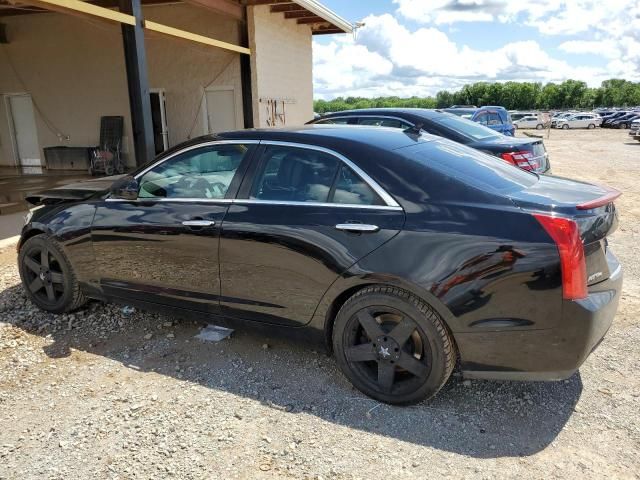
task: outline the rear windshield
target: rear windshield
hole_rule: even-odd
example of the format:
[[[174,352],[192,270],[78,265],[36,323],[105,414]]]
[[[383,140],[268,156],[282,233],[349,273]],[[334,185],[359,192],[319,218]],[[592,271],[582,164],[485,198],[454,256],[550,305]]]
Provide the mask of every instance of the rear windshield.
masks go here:
[[[449,114],[434,119],[434,121],[469,138],[473,140],[483,140],[491,138],[497,138],[501,136],[491,129],[470,120]]]
[[[410,146],[400,149],[401,153],[413,160],[435,169],[448,176],[459,180],[471,186],[487,191],[499,193],[508,193],[528,188],[535,184],[538,180],[538,176],[509,164],[501,159],[455,143],[443,140],[439,140]]]

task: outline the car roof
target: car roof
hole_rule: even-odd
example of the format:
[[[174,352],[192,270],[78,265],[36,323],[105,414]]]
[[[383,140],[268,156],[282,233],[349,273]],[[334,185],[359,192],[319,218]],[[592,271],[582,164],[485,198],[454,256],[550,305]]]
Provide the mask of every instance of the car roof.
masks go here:
[[[437,118],[444,115],[450,115],[447,111],[448,109],[436,109],[414,108],[394,108],[391,107],[387,108],[370,108],[345,110],[324,115],[320,118],[329,118],[347,115],[356,115],[360,114],[369,115],[389,115],[400,114],[417,115],[426,118]]]
[[[419,135],[404,132],[402,129],[373,126],[354,126],[330,124],[326,125],[309,124],[297,127],[253,129],[225,132],[212,136],[200,137],[200,140],[213,138],[219,140],[231,139],[236,140],[260,140],[298,143],[315,145],[335,149],[338,141],[354,144],[364,144],[387,150],[392,150],[420,142],[431,141],[440,138],[423,132]]]

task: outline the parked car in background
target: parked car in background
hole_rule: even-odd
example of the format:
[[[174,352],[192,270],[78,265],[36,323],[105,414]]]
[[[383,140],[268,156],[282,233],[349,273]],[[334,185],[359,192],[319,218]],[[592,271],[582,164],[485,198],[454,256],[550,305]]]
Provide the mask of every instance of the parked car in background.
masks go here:
[[[418,127],[425,132],[443,137],[498,157],[505,161],[521,168],[539,173],[550,173],[550,162],[542,139],[534,138],[517,138],[503,135],[491,129],[470,120],[439,110],[412,108],[383,108],[375,109],[348,110],[327,115],[308,123],[325,124],[372,125],[405,129]]]
[[[551,127],[555,127],[557,121],[574,115],[579,112],[557,112],[551,116]]]
[[[245,130],[198,138],[173,148],[128,177],[94,180],[30,197],[30,201],[44,206],[31,212],[18,243],[18,265],[25,295],[39,308],[55,314],[73,311],[92,298],[235,327],[261,325],[261,332],[288,331],[324,343],[345,376],[367,396],[393,404],[415,403],[434,395],[444,386],[457,363],[465,377],[507,380],[558,380],[571,377],[604,337],[616,313],[622,285],[622,269],[606,239],[617,227],[616,193],[600,186],[523,171],[465,146],[418,131],[368,127],[356,128],[331,125],[286,129]]]
[[[498,106],[483,106],[478,108],[454,107],[442,109],[443,111],[454,114],[481,124],[501,133],[509,136],[513,136],[515,131],[510,114],[504,107]]]
[[[532,111],[528,112],[516,111],[509,111],[509,113],[514,124],[516,120],[520,120],[526,117],[532,116],[538,118],[539,114],[536,112]]]
[[[567,129],[572,128],[583,128],[592,129],[598,127],[602,122],[602,118],[596,114],[577,114],[575,115],[558,119],[555,124],[555,128]]]
[[[513,121],[513,124],[516,129],[535,129],[542,130],[544,127],[544,123],[540,120],[539,120],[538,116],[528,115],[530,116],[525,116]]]
[[[603,118],[603,121],[601,125],[604,128],[610,128],[612,123],[613,122],[620,118],[629,114],[629,112],[625,110],[626,111],[619,111],[609,115]]]
[[[640,112],[631,112],[614,120],[607,124],[611,128],[625,129],[629,128],[632,122],[640,117]]]
[[[640,119],[632,120],[629,131],[629,135],[636,140],[640,141]]]

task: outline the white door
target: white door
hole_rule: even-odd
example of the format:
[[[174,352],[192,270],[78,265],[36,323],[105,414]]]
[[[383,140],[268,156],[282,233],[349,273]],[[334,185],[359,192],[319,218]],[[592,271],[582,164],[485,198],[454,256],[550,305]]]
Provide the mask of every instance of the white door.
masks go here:
[[[205,90],[207,120],[208,126],[208,133],[216,133],[233,130],[237,130],[235,99],[235,92],[233,87],[218,87]]]
[[[30,95],[26,94],[8,96],[8,107],[13,136],[17,165],[24,167],[39,167],[42,165],[38,141],[33,103]]]

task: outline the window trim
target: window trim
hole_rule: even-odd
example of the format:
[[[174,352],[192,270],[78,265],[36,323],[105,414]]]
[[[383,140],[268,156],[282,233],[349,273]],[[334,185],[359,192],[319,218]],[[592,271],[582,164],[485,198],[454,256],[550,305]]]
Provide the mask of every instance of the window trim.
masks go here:
[[[389,119],[396,120],[408,123],[410,127],[414,127],[415,123],[407,119],[395,116],[389,115],[377,115],[372,114],[368,115],[360,113],[358,114],[348,114],[336,116],[332,116],[318,119],[310,124],[327,125],[332,125],[325,123],[319,123],[323,120],[340,119],[352,119],[357,121],[361,118],[371,117],[376,118]],[[355,126],[369,126],[367,125],[360,125],[357,123],[348,125]],[[396,128],[394,127],[380,127],[383,128]]]
[[[217,140],[189,146],[179,150],[146,168],[134,177],[137,180],[152,169],[186,152],[200,148],[222,144],[258,145],[262,146],[266,145],[285,146],[319,151],[335,157],[350,168],[381,198],[386,205],[347,204],[339,203],[282,201],[241,198],[235,198],[213,199],[189,198],[139,198],[135,200],[129,200],[106,197],[106,202],[135,202],[142,203],[165,202],[194,203],[250,204],[260,204],[346,208],[403,211],[399,203],[389,194],[373,179],[357,165],[343,155],[328,148],[302,143],[266,140],[235,140]],[[248,159],[249,167],[259,160],[255,155],[255,150],[252,158]],[[246,174],[243,182],[248,180],[253,182],[253,178],[248,178]]]
[[[249,202],[267,204],[269,203],[281,205],[315,205],[349,207],[357,207],[361,208],[365,207],[381,209],[402,209],[395,199],[384,190],[380,185],[358,166],[346,157],[339,153],[327,148],[309,144],[282,141],[262,140],[260,145],[270,145],[297,148],[318,151],[334,157],[339,161],[339,169],[342,164],[346,165],[370,187],[380,198],[384,203],[384,205],[345,204],[341,203],[313,202],[279,201],[271,200],[249,199],[240,199],[236,198],[234,203],[244,203]],[[250,178],[252,184],[255,178]],[[258,175],[257,170],[254,175]]]
[[[243,141],[237,140],[216,140],[202,143],[201,144],[191,145],[179,150],[152,164],[134,176],[134,180],[139,180],[141,177],[154,168],[181,155],[190,151],[211,146],[228,144],[249,145],[257,145],[261,142],[258,140],[247,140]],[[233,203],[233,199],[229,198],[214,199],[200,198],[195,197],[187,198],[166,198],[160,197],[138,198],[135,200],[129,200],[107,197],[104,201],[111,202],[135,202],[142,203],[165,202],[196,203],[219,203],[228,204]],[[251,158],[246,158],[241,161],[250,164],[252,160]],[[246,173],[246,169],[242,172],[242,176]],[[233,176],[238,174],[239,168]]]

